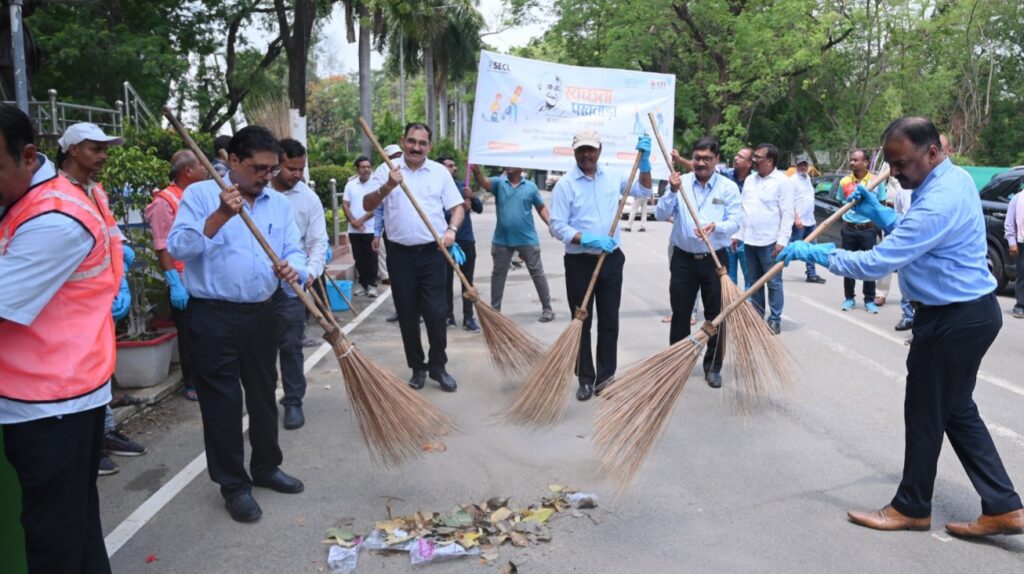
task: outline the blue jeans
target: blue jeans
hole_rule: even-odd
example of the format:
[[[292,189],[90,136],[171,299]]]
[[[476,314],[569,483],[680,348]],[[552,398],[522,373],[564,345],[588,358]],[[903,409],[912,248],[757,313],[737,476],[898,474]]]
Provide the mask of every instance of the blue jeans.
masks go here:
[[[902,312],[903,319],[913,321],[915,312],[911,304],[909,299],[906,298],[906,296],[901,296],[900,304]]]
[[[772,254],[775,247],[775,243],[764,246],[746,245],[746,261],[749,275],[745,275],[746,285],[748,289],[775,264]],[[784,302],[782,280],[782,274],[778,273],[767,282],[768,296],[768,302],[770,309],[768,320],[780,322]],[[763,317],[765,310],[765,286],[751,295],[751,302]]]
[[[790,242],[801,240],[803,240],[810,235],[813,230],[815,229],[816,225],[805,226],[801,229],[795,226],[792,228],[792,232]],[[815,266],[813,262],[806,262],[806,275],[809,279],[817,276]]]
[[[748,274],[747,269],[747,262],[745,252],[745,247],[743,242],[739,242],[737,247],[734,251],[731,245],[726,248],[728,259],[728,274],[733,283],[738,284],[738,266],[742,269],[743,275],[746,280]]]

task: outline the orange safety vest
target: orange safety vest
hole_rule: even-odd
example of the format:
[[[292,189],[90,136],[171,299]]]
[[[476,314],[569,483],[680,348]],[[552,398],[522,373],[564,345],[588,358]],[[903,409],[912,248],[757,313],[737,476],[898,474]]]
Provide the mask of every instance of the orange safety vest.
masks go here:
[[[0,321],[0,397],[27,402],[55,402],[83,396],[105,385],[113,373],[116,360],[114,324],[111,314],[111,307],[124,273],[120,236],[110,234],[116,223],[109,209],[106,194],[98,184],[93,190],[94,201],[62,174],[32,188],[0,217],[0,257],[4,256],[20,225],[43,214],[56,212],[69,216],[83,226],[95,240],[92,249],[30,325],[26,326],[8,320]]]
[[[154,201],[161,199],[165,200],[171,207],[173,217],[176,217],[184,192],[180,187],[173,183],[154,194]],[[181,275],[184,271],[184,262],[174,259],[174,266]]]

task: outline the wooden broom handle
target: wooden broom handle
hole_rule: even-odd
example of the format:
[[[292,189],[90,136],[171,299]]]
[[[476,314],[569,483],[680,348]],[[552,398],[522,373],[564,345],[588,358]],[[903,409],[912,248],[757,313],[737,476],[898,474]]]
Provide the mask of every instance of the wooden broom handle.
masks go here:
[[[784,269],[786,262],[778,262],[746,290],[743,295],[724,309],[712,322],[713,327],[718,327],[727,315],[746,302],[751,295],[760,289],[773,277]],[[803,241],[807,242],[814,241],[824,230],[838,220],[855,206],[856,202],[850,202],[845,204],[838,210],[815,228]],[[871,180],[866,187],[869,191],[874,189],[883,181],[889,177],[889,171],[887,167]]]
[[[448,250],[443,244],[442,240],[430,222],[427,216],[412,193],[403,180],[399,185],[412,204],[427,228],[431,233],[440,250],[444,255],[447,261],[459,278],[463,285],[465,290],[469,292],[476,292],[475,288],[470,284]],[[359,117],[358,121],[363,131],[391,170],[396,168],[375,136],[372,130],[364,118]]]
[[[697,213],[685,192],[681,189],[679,193],[683,200],[692,218],[700,236],[707,246],[711,256],[717,269],[722,269],[722,265],[709,238],[704,232],[701,222]],[[658,143],[669,169],[672,174],[676,173],[672,159],[657,128],[656,119],[652,111],[647,113]]]
[[[622,215],[624,208],[637,174],[642,156],[638,151],[627,182],[625,190],[620,199],[617,212],[610,229],[608,235],[613,237]],[[581,304],[577,311],[583,313],[585,317],[589,300],[593,293],[601,269],[608,253],[602,250],[594,270]],[[643,200],[647,200],[646,196]]]
[[[163,114],[182,138],[185,144],[193,153],[221,189],[226,191],[229,187],[191,137],[169,108],[165,106],[161,109]],[[302,302],[326,332],[331,333],[339,330],[329,323],[297,281],[293,280],[289,284]],[[238,214],[274,265],[279,267],[281,260],[243,208]]]

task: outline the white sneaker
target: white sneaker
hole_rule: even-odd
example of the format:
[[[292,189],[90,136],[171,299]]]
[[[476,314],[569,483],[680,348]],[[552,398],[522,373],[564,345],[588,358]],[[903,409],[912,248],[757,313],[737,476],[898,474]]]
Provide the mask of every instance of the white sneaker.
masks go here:
[[[357,285],[359,286],[354,287],[352,294],[354,296],[362,296],[367,294],[367,290],[363,287],[361,285]]]
[[[370,298],[376,298],[379,294],[377,289],[375,286],[371,286],[366,289],[366,296]]]

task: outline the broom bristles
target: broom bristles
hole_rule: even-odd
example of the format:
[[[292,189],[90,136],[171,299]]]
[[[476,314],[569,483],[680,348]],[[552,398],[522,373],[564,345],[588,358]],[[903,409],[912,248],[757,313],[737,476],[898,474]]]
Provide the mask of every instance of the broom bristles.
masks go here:
[[[388,466],[397,466],[411,458],[422,455],[422,444],[436,442],[453,430],[454,426],[449,417],[394,375],[353,346],[344,351],[340,340],[333,345],[344,380],[350,404],[365,443],[373,458]]]
[[[697,361],[700,357],[702,347],[690,338],[686,338],[633,365],[602,392],[597,410],[593,439],[601,459],[601,472],[611,478],[621,493],[630,484],[660,436]]]
[[[761,402],[784,398],[793,386],[792,372],[789,367],[791,359],[778,337],[772,332],[753,304],[745,303],[737,307],[726,319],[726,363],[730,366],[736,383],[733,388],[734,401],[743,411],[748,412]],[[723,275],[722,282],[723,308],[742,297],[743,293],[728,277]]]
[[[538,362],[543,352],[543,346],[537,339],[530,335],[512,320],[481,300],[476,300],[475,305],[492,364],[500,371],[515,376],[523,376]]]
[[[569,397],[569,390],[578,356],[583,327],[583,320],[574,318],[555,342],[532,368],[524,383],[517,388],[511,403],[501,418],[515,423],[536,426],[547,426],[555,424],[561,420],[567,408]]]

